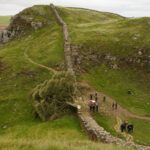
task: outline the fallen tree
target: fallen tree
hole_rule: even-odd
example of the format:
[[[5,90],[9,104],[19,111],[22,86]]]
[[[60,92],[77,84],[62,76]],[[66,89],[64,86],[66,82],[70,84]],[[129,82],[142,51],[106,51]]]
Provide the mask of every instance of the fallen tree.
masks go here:
[[[48,120],[49,119],[54,119],[65,113],[67,110],[68,112],[68,106],[66,102],[73,102],[73,100],[76,94],[76,87],[74,76],[73,76],[68,72],[60,72],[62,73],[58,73],[53,76],[52,79],[48,80],[47,80],[41,84],[37,85],[32,91],[31,94],[33,107],[36,114],[39,117],[44,121]]]

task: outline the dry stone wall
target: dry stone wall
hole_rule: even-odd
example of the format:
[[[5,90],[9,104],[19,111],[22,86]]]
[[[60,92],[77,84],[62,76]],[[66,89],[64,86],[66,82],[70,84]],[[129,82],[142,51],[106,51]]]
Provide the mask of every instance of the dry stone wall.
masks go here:
[[[145,146],[136,144],[133,142],[127,142],[119,138],[113,136],[102,127],[98,125],[96,121],[89,115],[91,114],[87,115],[86,113],[86,115],[82,113],[82,110],[81,112],[79,108],[78,111],[78,116],[81,122],[83,127],[89,136],[90,139],[94,141],[98,141],[102,142],[115,144],[125,147],[131,148],[135,148],[137,150],[150,150],[150,147],[149,146]]]
[[[72,54],[70,46],[70,42],[68,29],[67,25],[60,16],[58,12],[53,4],[50,5],[50,6],[52,10],[53,11],[56,18],[58,22],[62,27],[64,38],[64,48],[65,62],[67,70],[68,71],[72,74],[74,74],[74,71],[72,63]]]
[[[86,71],[86,68],[88,68],[92,66],[98,66],[102,64],[106,64],[109,68],[116,70],[121,68],[130,66],[138,69],[142,69],[146,71],[150,71],[150,48],[136,49],[134,53],[128,56],[119,55],[115,55],[110,53],[98,51],[98,48],[94,48],[85,46],[83,44],[79,45],[71,44],[72,57],[76,65],[74,65],[74,67],[78,66],[79,67],[74,69],[77,71],[82,72]],[[78,69],[80,66],[80,70]]]
[[[150,147],[140,145],[133,143],[135,142],[130,143],[123,140],[119,138],[113,136],[108,132],[103,129],[105,128],[103,128],[97,124],[97,123],[92,117],[89,113],[84,113],[82,110],[82,106],[77,105],[73,104],[68,104],[72,107],[75,107],[77,111],[78,115],[79,118],[83,127],[91,139],[95,141],[101,141],[107,143],[112,143],[120,145],[127,147],[133,147],[138,150],[150,150]],[[74,73],[72,61],[72,53],[70,43],[69,35],[67,25],[59,15],[54,5],[52,3],[50,6],[58,22],[62,27],[63,32],[64,36],[64,47],[65,59],[67,71],[71,72],[73,75]]]

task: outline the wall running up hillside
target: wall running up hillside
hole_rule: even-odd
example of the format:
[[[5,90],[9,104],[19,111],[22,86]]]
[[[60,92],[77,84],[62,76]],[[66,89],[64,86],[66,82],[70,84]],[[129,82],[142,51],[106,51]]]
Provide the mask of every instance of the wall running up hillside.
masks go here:
[[[139,150],[149,150],[149,147],[143,146],[134,143],[129,143],[121,139],[114,137],[97,124],[95,120],[89,115],[85,115],[79,108],[78,110],[78,105],[74,106],[73,104],[73,107],[77,107],[76,108],[78,111],[78,116],[81,121],[82,124],[85,129],[93,141],[94,140],[99,141],[103,141],[107,143],[115,143],[124,146],[137,148],[135,149]],[[67,25],[60,16],[55,7],[52,3],[50,6],[58,22],[62,27],[64,38],[64,50],[65,60],[67,71],[71,72],[75,77],[72,61],[72,53],[71,49],[69,36],[68,29]],[[79,107],[82,108],[82,107],[83,106]]]
[[[67,25],[60,16],[58,12],[53,4],[50,4],[50,6],[52,10],[53,11],[56,18],[58,22],[62,27],[64,38],[64,48],[65,62],[67,70],[68,71],[72,74],[74,74],[74,72],[72,62],[72,55],[70,45],[70,41],[68,29]]]

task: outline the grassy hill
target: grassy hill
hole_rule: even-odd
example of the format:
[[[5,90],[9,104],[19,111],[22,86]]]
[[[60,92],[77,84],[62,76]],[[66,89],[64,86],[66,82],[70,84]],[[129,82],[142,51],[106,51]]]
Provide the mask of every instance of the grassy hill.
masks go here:
[[[40,68],[37,66],[30,63],[25,57],[24,52],[27,51],[29,57],[38,63],[41,63],[50,67],[55,67],[55,65],[63,63],[63,43],[61,30],[51,12],[48,6],[35,6],[35,7],[28,9],[21,13],[26,14],[26,16],[30,17],[30,12],[38,13],[41,9],[41,13],[48,14],[47,22],[51,22],[43,28],[35,32],[27,33],[24,37],[19,37],[5,45],[4,47],[0,49],[0,80],[1,84],[0,93],[0,135],[1,135],[0,142],[0,149],[14,149],[12,150],[21,149],[37,149],[41,150],[52,149],[56,150],[59,149],[66,150],[75,149],[73,150],[85,149],[89,150],[94,149],[116,149],[121,150],[121,148],[111,145],[100,144],[92,142],[88,139],[84,133],[81,128],[78,120],[74,114],[67,114],[63,117],[54,121],[42,122],[34,117],[33,112],[29,95],[31,90],[38,84],[42,82],[47,79],[51,79],[52,73]]]
[[[0,141],[0,149],[64,149],[82,149],[100,149],[104,150],[123,149],[112,145],[107,145],[99,143],[95,143],[88,140],[85,134],[82,130],[77,119],[74,114],[67,114],[63,117],[54,121],[42,122],[34,117],[34,116],[29,95],[31,90],[38,84],[51,77],[52,73],[38,67],[28,61],[24,54],[25,51],[35,62],[43,64],[50,67],[56,68],[63,65],[64,56],[63,55],[63,38],[60,26],[57,23],[49,7],[50,6],[35,6],[20,13],[20,14],[29,18],[31,17],[38,21],[43,20],[47,23],[44,27],[35,31],[27,32],[24,36],[16,38],[0,49],[0,81],[1,85],[0,92],[0,132],[1,136]],[[116,56],[122,56],[131,57],[137,53],[136,50],[140,48],[149,48],[149,28],[149,18],[135,19],[128,19],[118,15],[109,13],[98,12],[90,10],[69,8],[60,8],[59,6],[58,10],[69,26],[69,28],[72,44],[77,45],[85,45],[81,51],[83,54],[89,48],[93,51],[99,54],[104,53],[110,53]],[[148,73],[143,69],[133,68],[129,66],[116,70],[110,69],[104,62],[103,65],[93,65],[91,61],[82,63],[82,67],[87,69],[86,73],[80,74],[79,79],[86,80],[92,86],[98,90],[103,92],[116,99],[118,103],[127,108],[127,109],[140,115],[147,115],[150,113],[149,108],[149,88],[150,86]],[[149,144],[148,132],[144,132],[149,130],[149,122],[144,124],[145,128],[140,130],[135,136],[135,138],[143,143]],[[126,94],[128,89],[132,89],[135,94],[130,96]],[[140,36],[136,41],[131,40],[133,35],[140,34]],[[144,125],[139,122],[138,129]],[[102,125],[106,125],[105,121]],[[145,136],[147,138],[141,138]],[[135,45],[137,49],[135,50]],[[137,120],[132,121],[137,122]]]
[[[9,24],[10,20],[10,16],[0,16],[0,26],[7,26]]]
[[[118,58],[128,58],[136,57],[138,50],[143,49],[148,51],[145,55],[149,56],[150,49],[150,43],[149,45],[150,36],[147,32],[150,32],[149,24],[150,18],[130,19],[108,13],[104,13],[96,12],[89,10],[76,9],[70,8],[66,9],[64,8],[60,8],[60,14],[65,20],[68,24],[70,30],[72,43],[76,45],[83,45],[80,50],[81,55],[87,53],[85,52],[92,51],[89,53],[95,53],[99,55],[103,54],[104,55],[109,54]],[[148,106],[150,94],[148,90],[150,86],[149,81],[149,72],[148,67],[146,71],[142,68],[124,63],[118,70],[110,69],[104,61],[98,60],[99,62],[98,64],[94,64],[94,68],[92,62],[88,61],[84,62],[89,64],[89,65],[82,63],[82,65],[86,65],[88,72],[84,76],[83,74],[83,79],[88,80],[96,88],[105,92],[109,95],[113,97],[121,104],[131,111],[136,113],[140,115],[149,115],[150,113],[149,104]],[[127,90],[130,89],[135,93],[131,96],[127,95]],[[136,40],[132,39],[136,35],[140,35]]]
[[[131,64],[127,62],[123,62],[119,67],[119,69],[113,69],[109,67],[106,60],[101,57],[95,57],[97,63],[93,63],[93,59],[83,59],[94,53],[93,57],[96,56],[107,56],[107,54],[116,58],[117,59],[123,59],[125,60],[138,57],[139,50],[145,51],[145,57],[148,57],[150,53],[150,34],[148,34],[150,31],[150,18],[131,19],[109,13],[104,13],[90,10],[70,8],[58,8],[61,15],[65,20],[69,26],[70,33],[71,39],[73,45],[79,46],[79,54],[83,55],[81,63],[82,67],[86,69],[86,73],[81,74],[79,78],[86,81],[93,87],[97,90],[102,92],[108,95],[113,98],[121,105],[130,111],[139,115],[149,116],[150,112],[150,95],[149,88],[150,90],[149,66],[140,67],[135,64]],[[136,126],[137,121],[140,121],[137,125],[139,130],[135,133],[135,140],[139,141],[142,143],[149,144],[149,132],[145,134],[145,131],[149,131],[149,121],[145,124],[143,129],[143,121],[137,119],[135,125]],[[128,89],[132,91],[132,95],[127,94]],[[120,62],[115,61],[116,64]],[[131,121],[135,123],[135,120]]]

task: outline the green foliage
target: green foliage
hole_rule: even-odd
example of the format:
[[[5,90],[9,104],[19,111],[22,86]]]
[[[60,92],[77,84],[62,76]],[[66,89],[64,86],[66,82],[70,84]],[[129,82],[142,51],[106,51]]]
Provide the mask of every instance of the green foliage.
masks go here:
[[[75,81],[73,76],[68,72],[60,72],[62,73],[58,73],[53,76],[52,79],[46,81],[36,87],[32,92],[33,105],[35,109],[35,111],[42,120],[44,121],[48,119],[54,115],[63,114],[64,110],[65,112],[67,108],[67,106],[66,102],[73,102],[73,98],[75,95]]]
[[[59,64],[63,64],[63,38],[61,30],[48,6],[35,6],[21,13],[26,17],[33,18],[33,21],[41,21],[49,24],[44,27],[21,38],[16,39],[7,44],[2,48],[0,48],[0,58],[2,61],[3,65],[0,69],[0,86],[1,84],[0,93],[0,135],[1,133],[0,142],[0,149],[37,149],[63,149],[92,150],[101,149],[103,150],[124,149],[116,147],[113,145],[104,145],[100,143],[95,143],[88,140],[86,136],[82,132],[78,119],[72,115],[65,116],[54,121],[42,122],[40,120],[33,118],[32,111],[32,107],[28,98],[29,91],[38,84],[43,82],[43,85],[37,87],[35,94],[36,99],[45,95],[44,89],[39,91],[41,87],[47,85],[48,81],[44,81],[50,78],[53,74],[30,63],[24,56],[25,49],[27,49],[29,57],[36,62],[46,66],[55,68]],[[96,48],[99,52],[103,51],[125,55],[130,53],[133,54],[134,49],[131,47],[138,45],[138,49],[142,45],[149,47],[149,34],[147,34],[149,30],[148,21],[149,23],[149,18],[137,19],[127,19],[123,17],[109,13],[95,12],[81,9],[61,8],[61,14],[69,26],[71,41],[76,44],[84,44],[92,48],[96,44],[100,46]],[[45,113],[45,106],[47,109],[47,103],[43,103],[43,99],[40,99],[40,103],[35,101],[36,109],[42,111],[41,114]],[[132,45],[132,38],[137,33],[142,36]],[[143,131],[136,135],[140,137],[146,138],[141,134],[145,134],[148,140],[148,136],[147,133]],[[139,129],[146,124],[142,124],[139,120]],[[131,104],[127,105],[123,103],[122,104],[130,109]],[[94,84],[101,77],[97,76],[95,80]],[[139,109],[142,106],[143,111],[143,105],[137,104]],[[120,83],[122,84],[130,82],[127,79],[126,82]],[[112,86],[107,86],[113,89],[114,82]],[[107,87],[103,90],[107,93]],[[145,97],[141,102],[145,103]],[[5,23],[4,24],[8,25],[8,19]],[[108,77],[102,79],[107,81]],[[109,120],[107,124],[103,123],[107,127]],[[121,75],[119,73],[116,78]],[[101,73],[103,76],[103,69]],[[92,78],[86,78],[89,80]],[[121,78],[120,81],[124,81]],[[134,108],[136,112],[137,108]],[[106,85],[104,81],[104,86]],[[145,95],[143,91],[143,95]],[[145,114],[144,110],[143,114]]]

